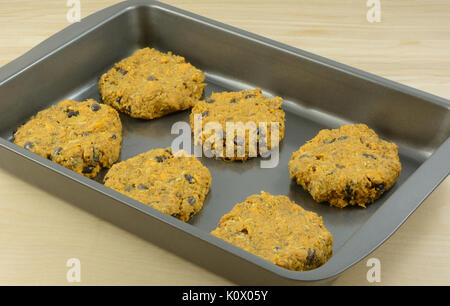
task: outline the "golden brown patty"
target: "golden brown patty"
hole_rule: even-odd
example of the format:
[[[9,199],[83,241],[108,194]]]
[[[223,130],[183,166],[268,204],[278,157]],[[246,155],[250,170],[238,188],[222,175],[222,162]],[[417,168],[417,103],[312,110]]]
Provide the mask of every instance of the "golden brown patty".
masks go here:
[[[315,201],[320,202],[328,201],[332,205],[339,207],[344,207],[348,205],[358,205],[363,207],[377,199],[386,191],[391,188],[401,173],[401,165],[398,154],[398,148],[395,144],[380,139],[375,132],[363,124],[356,124],[343,126],[338,129],[320,131],[318,135],[294,152],[289,163],[290,175],[299,184],[312,195]]]
[[[175,157],[172,153],[170,148],[164,149],[155,149],[141,154],[122,162],[116,164],[109,170],[104,179],[105,185],[138,201],[154,208],[162,212],[175,217],[183,221],[187,221],[201,209],[205,198],[209,190],[211,183],[211,176],[209,170],[204,166],[194,157]]]
[[[16,131],[14,138],[14,143],[27,149],[43,157],[51,160],[65,167],[90,178],[95,177],[102,167],[109,167],[119,158],[122,138],[122,125],[118,113],[108,105],[99,104],[93,100],[88,100],[84,102],[78,102],[71,100],[65,100],[54,106],[38,113]]]
[[[292,270],[301,271],[313,269],[322,265],[332,256],[333,237],[323,224],[322,219],[316,213],[307,211],[284,196],[274,196],[268,193],[262,192],[261,195],[253,195],[249,197],[242,203],[235,205],[233,209],[221,218],[217,228],[211,234],[282,267]]]
[[[118,110],[136,118],[151,119],[161,117],[170,113],[190,108],[202,97],[205,76],[201,71],[185,61],[183,57],[174,55],[170,52],[162,53],[154,49],[146,48],[137,51],[131,56],[122,60],[100,78],[99,87],[103,102],[114,107]]]
[[[210,98],[200,102],[195,105],[190,116],[191,128],[194,133],[194,138],[195,144],[199,144],[206,145],[215,156],[219,156],[227,160],[240,160],[245,161],[250,157],[254,157],[260,155],[277,146],[284,136],[285,122],[285,112],[281,109],[282,101],[281,97],[267,98],[262,94],[260,89],[253,90],[245,90],[237,92],[231,92],[213,93]],[[231,129],[227,131],[227,123],[242,123],[242,128],[236,126],[236,130],[244,131],[240,135]],[[271,129],[277,123],[279,128],[278,139],[273,144]],[[213,123],[217,123],[219,128],[208,131],[205,126]],[[195,125],[195,116],[201,117],[201,124]],[[227,147],[230,151],[227,155]],[[231,148],[226,146],[230,144]]]

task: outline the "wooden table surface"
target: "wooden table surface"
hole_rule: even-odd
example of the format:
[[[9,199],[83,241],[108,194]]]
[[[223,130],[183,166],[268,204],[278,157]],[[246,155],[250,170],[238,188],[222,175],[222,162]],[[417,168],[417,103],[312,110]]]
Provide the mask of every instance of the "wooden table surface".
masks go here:
[[[329,1],[207,0],[192,1],[168,0],[167,3],[332,59],[419,89],[450,99],[450,0],[381,0],[381,22],[369,23],[366,18],[366,0]],[[26,284],[31,285],[53,284],[62,285],[69,284],[66,279],[68,258],[78,258],[81,262],[81,284],[123,285],[227,285],[232,283],[225,279],[136,237],[77,208],[0,170],[0,285]],[[450,284],[450,178],[447,178],[393,236],[370,256],[381,260],[381,285]],[[0,67],[69,25],[66,16],[68,8],[65,0],[0,0]],[[369,285],[366,279],[366,259],[345,273],[333,283],[339,285]],[[106,0],[81,0],[82,17],[119,2]]]

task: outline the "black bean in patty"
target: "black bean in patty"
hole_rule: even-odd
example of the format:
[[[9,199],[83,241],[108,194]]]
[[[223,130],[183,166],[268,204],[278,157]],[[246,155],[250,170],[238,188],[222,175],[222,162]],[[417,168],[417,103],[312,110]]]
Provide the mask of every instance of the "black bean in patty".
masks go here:
[[[193,205],[196,201],[197,200],[193,197],[189,197],[187,200],[190,205]]]
[[[307,264],[308,265],[312,265],[314,261],[315,257],[316,250],[315,252],[315,250],[308,249],[307,258],[306,256]]]
[[[185,174],[184,176],[186,180],[190,183],[194,183],[195,181],[195,179],[189,174]]]
[[[125,187],[125,191],[129,192],[134,189],[134,186],[133,185],[129,185]]]
[[[87,166],[83,168],[82,173],[87,174],[92,173],[92,171],[93,171],[95,167],[93,166]]]
[[[150,188],[144,184],[140,184],[138,187],[138,189],[142,190],[146,190]]]
[[[116,69],[117,71],[123,75],[126,75],[128,72],[124,70],[119,68],[120,69]]]
[[[64,149],[61,147],[57,148],[53,153],[53,155],[57,155]]]
[[[99,104],[95,103],[91,105],[91,110],[95,112],[96,112],[101,109],[101,106]]]
[[[364,153],[362,155],[367,158],[375,159],[377,158],[373,155]]]
[[[97,154],[95,149],[94,147],[92,148],[93,152],[93,161],[95,162],[99,162],[100,156],[99,151]]]
[[[346,185],[346,186],[345,190],[348,196],[351,196],[353,191],[352,190],[350,186],[351,185]]]
[[[155,157],[155,159],[158,163],[162,163],[164,160],[164,158],[160,156],[156,156],[158,157]]]
[[[67,113],[68,118],[70,118],[74,116],[75,116],[75,117],[79,115],[79,111],[68,110]]]
[[[378,191],[383,191],[384,189],[384,184],[382,183],[380,184],[378,184],[374,185],[374,188]]]

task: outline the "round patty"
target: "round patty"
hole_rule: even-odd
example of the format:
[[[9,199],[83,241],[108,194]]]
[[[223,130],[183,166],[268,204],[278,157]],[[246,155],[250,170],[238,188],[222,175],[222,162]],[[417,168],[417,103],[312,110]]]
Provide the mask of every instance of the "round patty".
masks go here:
[[[274,196],[268,193],[262,192],[261,195],[253,195],[249,197],[242,203],[235,205],[232,210],[221,218],[217,228],[210,233],[215,236],[284,268],[297,271],[311,270],[324,264],[332,256],[333,237],[323,224],[322,219],[316,213],[307,211],[284,196]]]
[[[209,170],[204,166],[194,157],[183,156],[179,157],[175,157],[172,153],[170,148],[164,149],[155,149],[116,164],[109,170],[104,179],[105,186],[109,187],[155,209],[184,221],[188,221],[193,216],[202,208],[204,200],[209,190],[211,183],[211,176]]]
[[[282,98],[278,97],[270,98],[266,98],[262,93],[260,89],[244,90],[237,92],[228,92],[214,93],[207,99],[196,104],[193,108],[190,118],[191,128],[194,133],[194,141],[196,145],[200,144],[209,149],[204,152],[209,157],[215,156],[228,160],[240,160],[244,161],[251,157],[255,157],[263,154],[273,148],[277,147],[284,136],[285,124],[285,114],[281,107],[282,103]],[[272,136],[271,129],[278,124],[278,137],[272,141]],[[206,125],[216,124],[217,128],[208,131]],[[235,125],[234,129],[227,130],[227,124],[234,123]],[[196,118],[201,119],[201,124],[196,123]]]
[[[201,71],[185,61],[183,57],[174,55],[170,52],[164,53],[149,48],[145,48],[137,51],[131,56],[122,60],[106,73],[102,75],[99,81],[99,89],[103,102],[114,107],[118,110],[136,118],[151,119],[160,117],[175,112],[191,108],[202,97],[205,76]]]
[[[99,104],[94,99],[81,102],[70,100],[65,100],[50,108],[39,112],[26,123],[18,129],[14,136],[14,143],[27,149],[43,157],[51,160],[67,168],[90,178],[95,177],[102,167],[110,167],[118,158],[120,153],[122,137],[122,125],[117,111],[107,105]]]
[[[320,131],[318,135],[294,152],[289,163],[290,175],[299,184],[312,195],[316,202],[329,202],[332,206],[343,207],[350,205],[358,205],[363,207],[377,199],[386,191],[391,188],[401,173],[401,165],[398,153],[398,148],[395,144],[380,139],[375,132],[363,124],[356,124],[343,126],[338,129]]]

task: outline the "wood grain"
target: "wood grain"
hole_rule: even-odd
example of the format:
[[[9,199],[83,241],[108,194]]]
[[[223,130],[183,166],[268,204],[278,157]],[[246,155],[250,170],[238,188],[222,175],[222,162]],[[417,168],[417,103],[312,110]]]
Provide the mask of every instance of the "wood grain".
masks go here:
[[[366,0],[303,1],[297,0],[280,1],[212,0],[185,1],[168,0],[167,3],[208,17],[347,64],[431,93],[450,99],[450,2],[446,0],[398,0],[382,1],[382,19],[380,23],[369,23],[366,19]],[[82,261],[82,285],[130,284],[137,285],[229,285],[229,281],[184,260],[82,211],[41,190],[27,184],[0,169],[0,285],[13,285],[17,284],[38,285],[48,284],[66,285],[67,259],[75,257]],[[450,285],[450,181],[448,177],[393,236],[370,256],[380,259],[382,266],[381,285]],[[4,65],[57,32],[68,26],[66,1],[60,0],[0,0],[0,65]],[[340,285],[370,285],[366,280],[367,267],[364,260],[346,272],[333,283]],[[82,0],[82,17],[118,2],[105,0]]]

